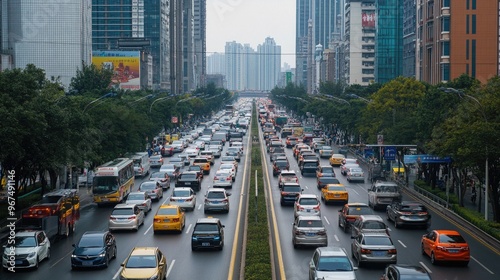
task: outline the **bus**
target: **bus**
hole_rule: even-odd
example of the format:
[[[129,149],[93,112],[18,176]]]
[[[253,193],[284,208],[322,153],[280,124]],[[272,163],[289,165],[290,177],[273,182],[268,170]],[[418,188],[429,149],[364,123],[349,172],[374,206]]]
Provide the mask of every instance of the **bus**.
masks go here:
[[[99,206],[103,204],[117,204],[123,202],[131,191],[134,185],[134,165],[132,160],[128,158],[117,158],[98,167],[95,173],[92,190],[94,202]]]

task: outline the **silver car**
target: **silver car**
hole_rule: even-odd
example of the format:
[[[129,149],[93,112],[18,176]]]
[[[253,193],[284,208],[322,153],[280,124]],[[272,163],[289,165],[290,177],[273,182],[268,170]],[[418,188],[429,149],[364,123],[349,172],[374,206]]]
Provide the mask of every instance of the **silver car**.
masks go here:
[[[163,190],[162,186],[158,183],[154,181],[145,181],[140,184],[138,191],[139,190],[140,191],[146,192],[151,199],[152,200],[159,201],[162,197],[163,199]]]
[[[109,219],[108,226],[110,231],[126,229],[133,230],[137,231],[140,226],[144,224],[145,213],[138,206],[134,204],[119,204],[114,207]]]
[[[339,247],[320,247],[315,250],[309,264],[309,280],[326,279],[356,280],[355,270],[358,268],[354,267],[345,250]]]
[[[358,167],[352,167],[348,169],[347,174],[347,181],[351,182],[354,181],[362,181],[364,184],[365,180],[365,177],[362,168]]]
[[[230,208],[229,200],[229,196],[232,194],[226,192],[225,189],[215,188],[209,188],[206,193],[205,197],[204,208],[204,213],[208,213],[210,211],[222,211],[228,213]]]
[[[295,249],[300,245],[327,246],[328,244],[327,232],[325,227],[320,216],[298,216],[293,224],[292,233],[292,241]]]
[[[135,204],[147,215],[148,212],[151,211],[152,206],[152,202],[151,199],[148,194],[144,191],[138,191],[136,192],[131,192],[127,197],[126,204]]]
[[[216,174],[214,176],[213,181],[212,183],[213,187],[218,187],[231,188],[233,183],[233,177],[229,170],[217,170]]]
[[[311,215],[315,216],[319,216],[321,215],[320,208],[320,201],[317,195],[311,194],[300,194],[295,202],[294,207],[294,218],[301,215],[305,215],[309,216]]]
[[[152,167],[161,167],[159,166],[163,165],[163,159],[161,155],[152,155],[149,159],[151,168]]]
[[[173,192],[169,200],[169,204],[174,205],[178,205],[180,208],[193,211],[195,209],[196,205],[196,199],[195,192],[189,187],[178,187],[174,188]]]
[[[358,235],[354,237],[351,237],[353,240],[351,244],[352,255],[356,258],[360,267],[366,263],[374,263],[393,264],[397,263],[397,251],[390,237],[386,233],[374,232],[363,232]]]

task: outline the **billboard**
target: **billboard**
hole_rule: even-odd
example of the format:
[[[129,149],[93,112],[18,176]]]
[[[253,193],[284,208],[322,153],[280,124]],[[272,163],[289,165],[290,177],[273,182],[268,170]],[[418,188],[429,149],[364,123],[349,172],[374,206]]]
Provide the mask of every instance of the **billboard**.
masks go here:
[[[92,51],[92,63],[97,66],[113,70],[114,74],[112,78],[112,84],[117,86],[122,89],[139,90],[140,88],[140,51]]]
[[[373,12],[368,13],[364,12],[362,14],[362,27],[365,28],[375,28],[375,13]]]

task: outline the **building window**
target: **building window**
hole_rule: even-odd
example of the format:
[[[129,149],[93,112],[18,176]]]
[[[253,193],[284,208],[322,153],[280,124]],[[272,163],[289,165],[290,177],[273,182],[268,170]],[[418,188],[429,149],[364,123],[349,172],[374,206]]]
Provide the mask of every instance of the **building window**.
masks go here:
[[[441,18],[442,32],[449,32],[450,30],[450,18],[447,16],[445,16]]]
[[[472,2],[472,10],[476,10],[476,0],[471,0]]]
[[[471,49],[471,77],[475,78],[476,76],[476,40],[472,40]]]
[[[442,55],[445,56],[449,56],[450,54],[450,42],[448,41],[443,41],[442,44]]]
[[[469,19],[469,15],[466,15],[466,34],[469,34],[469,26],[470,22]]]
[[[465,52],[466,52],[465,56],[466,60],[469,60],[469,40],[466,40]]]
[[[450,79],[450,67],[449,63],[445,63],[441,64],[441,73],[442,81],[449,81]]]
[[[443,7],[450,7],[450,0],[443,0],[442,8]]]
[[[471,28],[472,26],[472,34],[476,34],[476,15],[472,15],[471,26],[472,24]]]
[[[470,0],[466,0],[466,10],[469,10],[470,8]]]

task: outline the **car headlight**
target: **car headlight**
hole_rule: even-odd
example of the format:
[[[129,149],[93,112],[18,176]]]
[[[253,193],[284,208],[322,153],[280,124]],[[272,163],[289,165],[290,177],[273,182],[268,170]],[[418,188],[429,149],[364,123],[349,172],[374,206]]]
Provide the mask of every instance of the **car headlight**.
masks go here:
[[[72,253],[71,258],[76,258],[78,256],[74,254],[73,255]]]
[[[34,258],[36,256],[36,252],[31,252],[28,256],[27,258]]]
[[[99,253],[99,257],[105,257],[106,255],[106,253],[104,252],[100,254]]]

